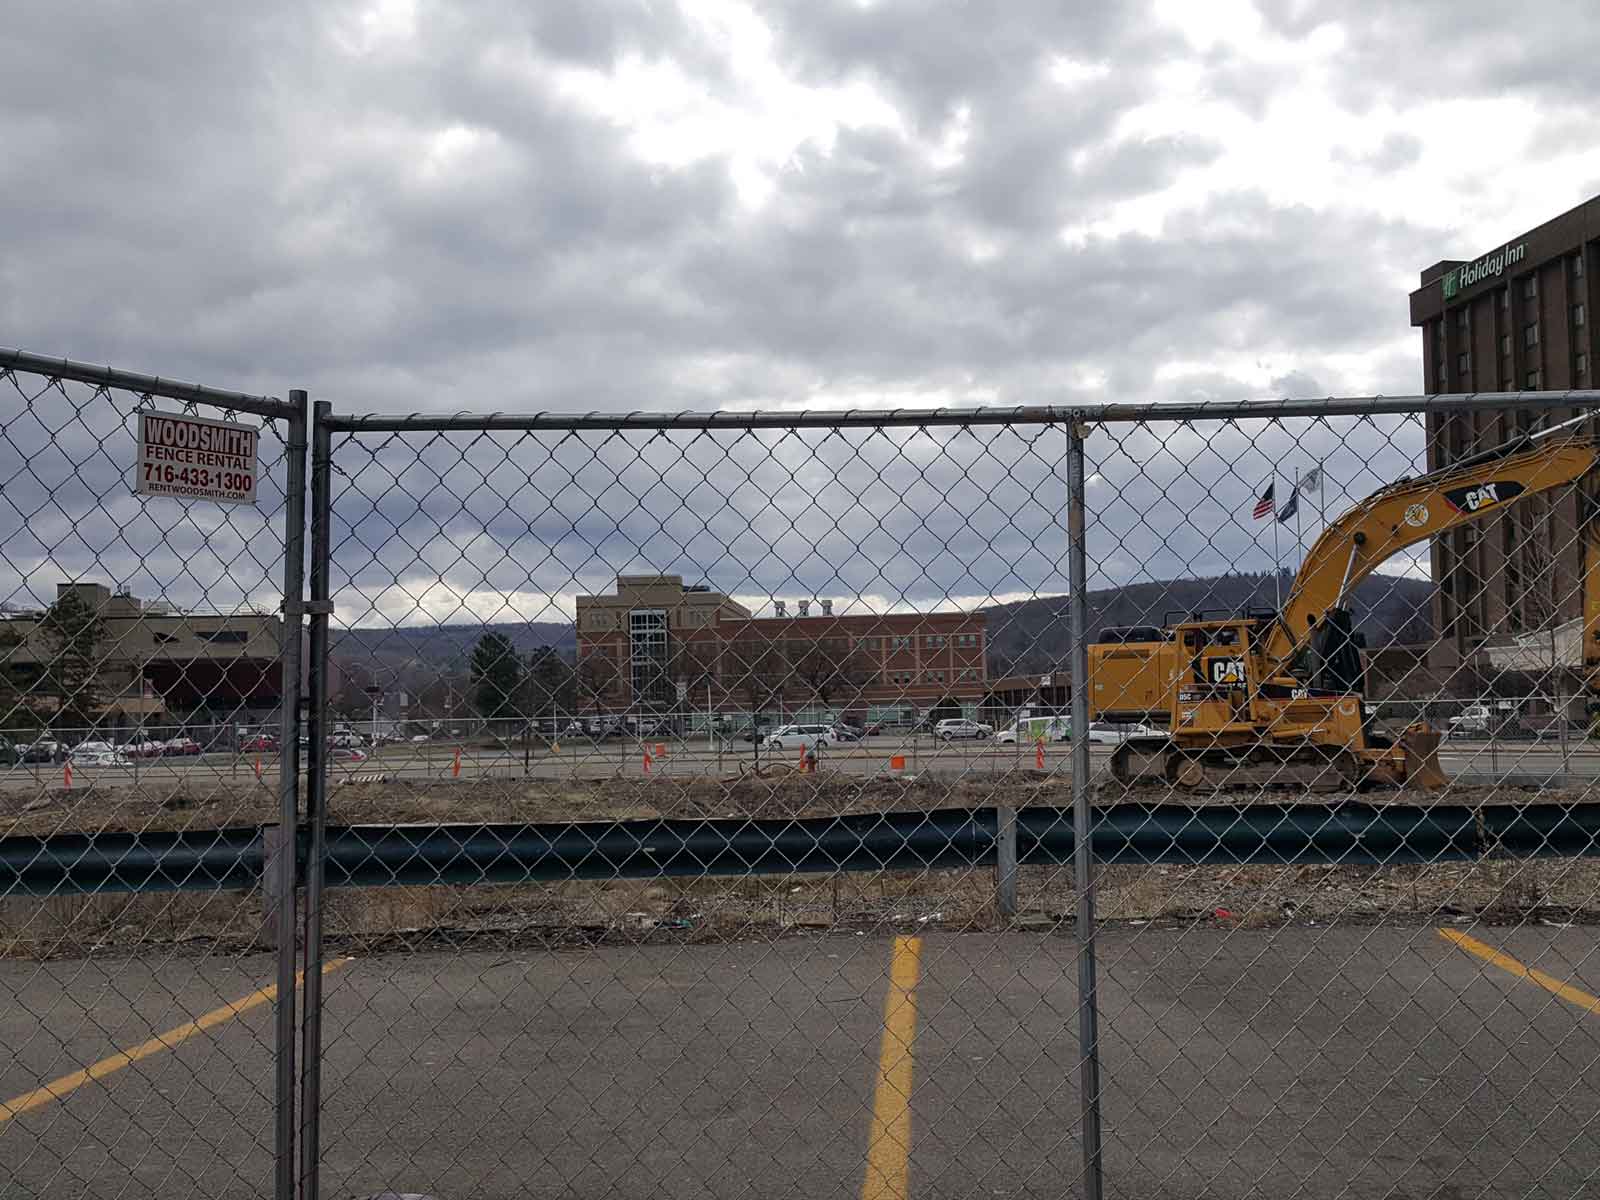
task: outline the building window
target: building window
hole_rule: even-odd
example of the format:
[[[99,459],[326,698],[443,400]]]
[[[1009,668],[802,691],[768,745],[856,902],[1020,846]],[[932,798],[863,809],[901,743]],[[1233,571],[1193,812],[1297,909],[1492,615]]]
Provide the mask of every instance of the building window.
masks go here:
[[[1502,334],[1500,340],[1500,351],[1502,355],[1510,355],[1512,351],[1512,343],[1510,334]]]
[[[629,612],[629,652],[632,693],[635,702],[653,706],[666,707],[675,700],[675,690],[668,674],[668,613],[660,609],[636,609]]]
[[[176,635],[157,631],[152,633],[153,641],[158,645],[172,644],[180,640]]]
[[[233,630],[221,630],[212,632],[200,634],[201,639],[211,643],[243,643],[248,641],[250,636],[247,631]]]
[[[1532,347],[1537,345],[1539,341],[1538,327],[1537,323],[1530,323],[1524,327],[1524,345],[1527,347]]]
[[[1587,374],[1587,354],[1583,353],[1579,353],[1576,357],[1575,362],[1575,374],[1581,377]]]
[[[1457,371],[1461,374],[1467,374],[1470,368],[1470,355],[1464,352],[1457,355]]]
[[[957,639],[959,645],[965,647],[975,647],[977,643],[977,635],[968,633],[959,635]]]
[[[1538,389],[1540,386],[1540,372],[1536,369],[1528,371],[1525,377],[1525,387],[1528,389]]]
[[[1537,277],[1534,275],[1530,275],[1524,279],[1522,293],[1524,299],[1531,300],[1537,298]]]
[[[927,680],[932,683],[939,684],[944,684],[944,672],[941,671],[937,672],[931,672],[927,673]]]
[[[1457,311],[1457,325],[1459,330],[1466,331],[1469,326],[1469,308],[1463,307]]]
[[[879,639],[872,637],[858,639],[856,644],[858,650],[870,652],[877,652],[880,648],[879,643]]]
[[[913,638],[909,636],[896,636],[891,639],[891,651],[907,650],[912,648]]]
[[[1581,251],[1572,258],[1572,276],[1575,278],[1583,278],[1585,270],[1583,253]]]
[[[930,648],[942,648],[945,643],[945,637],[942,635],[931,635],[924,638],[924,646]]]
[[[1572,322],[1575,327],[1581,327],[1585,325],[1585,307],[1583,303],[1578,303],[1572,307]]]
[[[1447,369],[1445,364],[1442,360],[1438,363],[1436,374],[1437,380],[1440,385],[1444,385],[1447,380]]]
[[[1503,310],[1509,310],[1510,306],[1510,287],[1502,288],[1499,294],[1499,307]]]

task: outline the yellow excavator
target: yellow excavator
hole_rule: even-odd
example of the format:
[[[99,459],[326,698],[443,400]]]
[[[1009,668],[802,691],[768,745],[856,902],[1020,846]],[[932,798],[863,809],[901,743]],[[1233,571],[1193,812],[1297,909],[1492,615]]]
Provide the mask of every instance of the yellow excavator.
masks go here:
[[[1447,783],[1436,754],[1440,735],[1425,723],[1413,724],[1391,740],[1366,717],[1361,643],[1344,602],[1352,589],[1399,550],[1577,480],[1600,464],[1600,441],[1579,431],[1587,417],[1579,417],[1432,471],[1385,486],[1336,519],[1314,542],[1280,610],[1103,632],[1088,648],[1091,714],[1097,718],[1165,720],[1167,733],[1124,740],[1112,755],[1112,777],[1125,784],[1148,781],[1183,787],[1216,788],[1264,778],[1268,783],[1345,788],[1376,786],[1439,788]],[[1592,679],[1600,669],[1600,557],[1591,534],[1585,538],[1583,659]]]

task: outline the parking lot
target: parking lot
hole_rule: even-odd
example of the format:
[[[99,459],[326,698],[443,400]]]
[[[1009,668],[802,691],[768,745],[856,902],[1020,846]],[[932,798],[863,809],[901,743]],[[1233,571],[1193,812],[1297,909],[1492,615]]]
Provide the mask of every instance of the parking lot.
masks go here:
[[[356,756],[341,748],[330,763],[333,780],[380,775],[414,781],[492,776],[595,780],[622,775],[674,777],[732,774],[757,768],[798,766],[799,752],[758,749],[745,742],[710,743],[706,740],[559,739],[492,746],[446,742],[386,745]],[[868,775],[930,771],[968,775],[994,775],[1039,768],[1039,747],[983,741],[941,742],[934,738],[885,735],[822,750],[817,760],[823,769]],[[1445,774],[1479,784],[1498,782],[1520,784],[1560,775],[1580,779],[1600,778],[1600,744],[1587,743],[1565,750],[1551,743],[1449,741],[1438,752]],[[169,781],[175,786],[215,779],[247,780],[258,775],[266,786],[274,786],[278,770],[277,752],[244,754],[210,752],[195,756],[154,758],[112,767],[73,767],[73,786]],[[62,763],[0,766],[0,788],[31,790],[64,786]],[[1058,775],[1070,775],[1070,746],[1062,741],[1043,745],[1043,769]],[[1097,778],[1106,771],[1112,747],[1095,743],[1090,752]]]
[[[1071,1194],[1079,1169],[1076,968],[1069,926],[1046,932],[839,935],[698,946],[660,944],[553,951],[436,949],[329,963],[325,1023],[324,1196],[363,1197],[385,1190],[490,1200],[531,1195],[948,1196]],[[1585,1195],[1599,1169],[1600,969],[1587,928],[1289,927],[1267,931],[1117,926],[1103,932],[1100,962],[1107,1194],[1145,1197]],[[268,958],[175,957],[2,964],[0,1148],[9,1198],[162,1196],[257,1197],[270,1173],[271,1003],[248,1002],[273,975]]]

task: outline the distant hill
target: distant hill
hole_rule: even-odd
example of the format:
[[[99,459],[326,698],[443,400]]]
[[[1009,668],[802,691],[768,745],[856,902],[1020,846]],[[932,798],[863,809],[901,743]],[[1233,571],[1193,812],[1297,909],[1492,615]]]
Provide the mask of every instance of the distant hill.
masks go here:
[[[1167,615],[1210,610],[1238,612],[1248,608],[1275,608],[1276,600],[1272,573],[1243,573],[1214,577],[1132,584],[1088,593],[1089,627],[1092,638],[1105,626],[1162,625]],[[1046,671],[1062,663],[1071,649],[1069,598],[1055,595],[987,608],[990,671],[1001,674]],[[1433,582],[1376,573],[1356,586],[1350,600],[1357,629],[1366,634],[1370,645],[1411,644],[1432,639],[1431,610]],[[1292,573],[1284,572],[1278,585],[1286,596],[1292,582]]]
[[[331,634],[331,655],[345,675],[348,686],[360,689],[376,669],[386,687],[422,690],[465,675],[473,646],[490,630],[507,636],[520,655],[546,645],[570,659],[577,649],[574,626],[563,623],[518,623],[350,629]],[[1107,626],[1163,623],[1166,613],[1212,609],[1236,612],[1248,607],[1271,608],[1275,602],[1272,574],[1262,573],[1134,584],[1089,592],[1089,625],[1092,637]],[[991,673],[1038,672],[1061,666],[1070,651],[1068,598],[1050,596],[987,608]],[[1354,591],[1352,602],[1357,628],[1366,634],[1370,645],[1409,644],[1431,640],[1430,604],[1434,585],[1428,581],[1378,574],[1365,579]],[[1286,594],[1293,577],[1285,572],[1280,586]]]
[[[474,646],[485,633],[492,631],[507,636],[521,655],[546,645],[569,657],[576,655],[575,627],[567,623],[524,622],[473,625],[410,626],[393,628],[361,628],[330,632],[330,658],[336,661],[354,686],[364,685],[375,671],[386,687],[421,691],[425,686],[465,672]]]

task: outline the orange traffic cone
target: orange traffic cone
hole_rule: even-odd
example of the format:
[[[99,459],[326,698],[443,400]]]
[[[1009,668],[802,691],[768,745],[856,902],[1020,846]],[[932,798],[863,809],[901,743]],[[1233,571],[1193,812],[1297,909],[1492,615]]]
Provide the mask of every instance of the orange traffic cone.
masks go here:
[[[67,760],[64,764],[63,770],[64,776],[64,785],[66,789],[71,789],[73,785],[72,768],[70,760]]]
[[[653,760],[649,749],[647,746],[643,748],[642,763],[644,774],[648,775],[651,773]]]
[[[455,748],[452,769],[452,778],[459,778],[461,771],[461,751],[459,746]]]
[[[655,743],[655,758],[658,760],[664,759],[667,755],[667,748],[665,743]]]
[[[802,745],[800,749],[799,760],[799,773],[805,773],[809,770],[807,746]]]
[[[1035,760],[1037,769],[1044,770],[1046,765],[1045,760],[1044,740],[1041,736],[1036,743],[1036,751]]]

